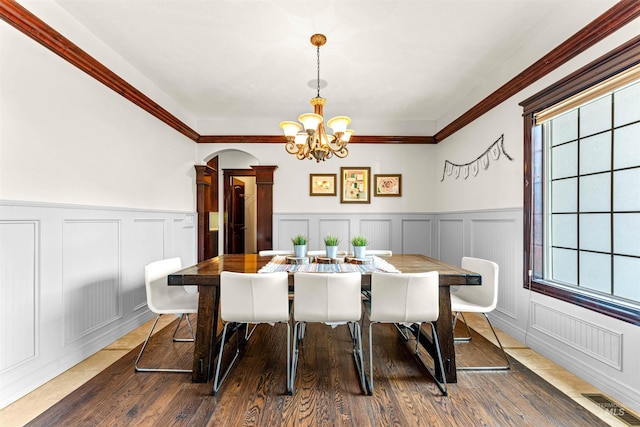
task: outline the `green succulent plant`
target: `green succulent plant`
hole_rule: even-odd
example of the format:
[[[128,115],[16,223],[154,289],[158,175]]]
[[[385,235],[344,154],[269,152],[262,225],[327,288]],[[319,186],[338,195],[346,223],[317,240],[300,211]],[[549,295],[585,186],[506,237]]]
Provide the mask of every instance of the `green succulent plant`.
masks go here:
[[[353,246],[366,246],[368,243],[368,239],[367,241],[366,237],[359,235],[352,237],[351,241],[350,241]]]
[[[308,237],[301,234],[299,234],[290,239],[294,245],[306,245],[308,241]]]
[[[331,235],[327,235],[324,239],[324,241],[325,245],[330,246],[336,246],[339,244],[339,240],[337,236]]]

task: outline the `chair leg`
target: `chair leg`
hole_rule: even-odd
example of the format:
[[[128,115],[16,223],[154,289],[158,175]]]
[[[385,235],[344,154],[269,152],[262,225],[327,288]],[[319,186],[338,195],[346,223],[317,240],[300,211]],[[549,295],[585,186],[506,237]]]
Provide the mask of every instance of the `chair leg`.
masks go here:
[[[396,323],[393,324],[400,334],[405,342],[409,341],[409,335],[407,334],[407,330],[412,330],[412,327],[408,326],[400,325]]]
[[[379,322],[370,322],[369,327],[369,372],[370,370],[369,379],[369,395],[373,395],[374,384],[373,365],[373,335],[372,330],[373,324]]]
[[[439,388],[445,397],[448,395],[446,377],[439,342],[434,322],[431,322],[431,327],[433,339],[436,347],[437,358],[436,363],[439,367],[440,373],[441,379],[442,377],[442,382],[438,381],[436,375],[433,376]]]
[[[174,331],[172,338],[174,342],[195,342],[195,335],[191,324],[190,319],[188,314],[182,314],[182,312],[179,316],[179,320]],[[186,318],[187,324],[190,332],[191,338],[183,339],[185,338],[176,338],[176,334],[178,330],[183,318]]]
[[[289,321],[286,322],[287,328],[287,342],[286,373],[286,389],[288,394],[292,396],[291,379],[291,326]]]
[[[216,395],[218,391],[238,357],[240,351],[239,340],[239,331],[236,331],[236,352],[232,360],[223,375],[221,380],[219,380],[220,369],[223,356],[223,352],[225,345],[225,341],[226,337],[227,329],[230,323],[225,323],[223,330],[222,340],[220,344],[220,349],[218,357],[217,366],[214,380],[213,395]]]
[[[503,357],[506,362],[506,365],[492,366],[457,366],[457,370],[466,370],[470,371],[475,370],[479,371],[486,370],[484,371],[493,370],[510,370],[510,363],[507,355],[486,313],[482,313],[487,321],[494,336],[501,350]]]
[[[432,370],[427,364],[420,354],[419,349],[419,343],[421,323],[418,323],[418,332],[416,335],[416,342],[415,355],[436,383],[441,392],[444,396],[448,395],[446,379],[438,338],[434,323],[430,322],[433,340],[436,350],[436,356],[438,357],[433,358],[434,362],[434,369]],[[443,380],[439,381],[435,373],[435,369],[439,369],[440,375]]]
[[[297,369],[299,349],[298,348],[298,336],[304,329],[305,322],[296,322],[294,326],[293,345],[290,373],[289,393],[293,394],[295,387],[295,378]]]
[[[459,315],[461,315],[466,327],[468,335],[465,337],[455,337],[454,335],[454,342],[466,342],[471,341],[472,338],[471,331],[466,320],[463,313],[461,312],[456,312],[453,322],[452,329],[455,330],[455,328],[457,321]]]
[[[259,324],[254,324],[252,328],[250,328],[250,324],[245,324],[245,332],[244,337],[245,341],[248,341],[257,327],[258,325]]]
[[[190,373],[193,371],[190,369],[181,369],[159,368],[146,368],[138,366],[139,361],[157,324],[162,314],[158,314],[143,344],[140,352],[135,361],[134,366],[136,372],[165,372],[186,373]]]
[[[362,390],[364,394],[369,394],[369,388],[366,377],[362,351],[362,335],[360,325],[358,322],[349,322],[351,331],[354,336],[353,347],[353,353],[356,367],[359,377]]]

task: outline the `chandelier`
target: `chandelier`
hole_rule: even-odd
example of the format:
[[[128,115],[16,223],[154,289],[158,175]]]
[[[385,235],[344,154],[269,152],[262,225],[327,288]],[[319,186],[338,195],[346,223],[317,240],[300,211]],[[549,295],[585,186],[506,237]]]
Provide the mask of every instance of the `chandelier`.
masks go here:
[[[311,99],[310,103],[314,108],[314,113],[307,113],[300,115],[298,119],[301,123],[290,121],[284,121],[279,124],[287,140],[286,151],[291,154],[295,154],[298,159],[314,159],[318,162],[323,161],[335,155],[341,159],[348,155],[347,145],[354,131],[346,128],[352,120],[346,116],[337,116],[327,121],[327,126],[332,129],[334,135],[327,135],[324,124],[323,109],[327,99],[320,97],[320,47],[326,43],[326,37],[322,34],[315,34],[310,38],[311,44],[317,47],[317,96]]]

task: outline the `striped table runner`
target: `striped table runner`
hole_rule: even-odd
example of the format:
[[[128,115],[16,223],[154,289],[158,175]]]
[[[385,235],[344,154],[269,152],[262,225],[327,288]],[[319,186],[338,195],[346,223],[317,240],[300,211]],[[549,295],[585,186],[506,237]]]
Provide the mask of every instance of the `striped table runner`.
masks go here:
[[[312,263],[299,265],[295,264],[288,264],[285,256],[274,256],[271,261],[260,269],[258,273],[279,272],[318,272],[322,273],[339,272],[358,272],[363,273],[382,272],[399,273],[400,271],[386,261],[376,256],[372,256],[373,262],[369,264],[353,264],[349,263],[325,264]]]

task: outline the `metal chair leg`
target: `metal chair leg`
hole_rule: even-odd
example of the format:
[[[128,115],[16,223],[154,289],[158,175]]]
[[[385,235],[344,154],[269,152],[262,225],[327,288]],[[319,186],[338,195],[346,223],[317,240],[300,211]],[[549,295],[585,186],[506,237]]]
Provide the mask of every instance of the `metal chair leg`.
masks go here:
[[[506,361],[506,365],[490,366],[457,366],[457,370],[478,371],[501,370],[510,370],[510,363],[507,355],[495,331],[495,330],[486,313],[482,313],[487,321],[494,336],[502,353],[504,360]],[[469,330],[469,339],[461,339],[460,341],[471,341],[471,333],[467,324],[467,329]],[[457,338],[453,340],[458,341]],[[465,319],[465,325],[467,323]],[[464,314],[463,317],[464,320]]]
[[[180,314],[179,319],[173,334],[172,338],[174,342],[195,342],[195,335],[188,314]],[[176,338],[176,334],[178,330],[183,318],[186,318],[187,323],[191,336],[191,338],[184,339],[182,338]]]
[[[454,342],[467,342],[471,340],[471,331],[466,320],[463,313],[461,312],[456,312],[453,323],[452,328],[454,330],[457,323],[458,315],[462,316],[462,318],[466,327],[468,335],[465,337],[454,337]]]
[[[289,390],[292,395],[295,390],[295,379],[297,368],[299,351],[298,346],[298,336],[303,330],[305,322],[296,322],[294,326],[293,345],[291,364]]]
[[[163,372],[186,373],[190,373],[193,371],[190,369],[181,369],[159,368],[149,368],[139,367],[138,364],[153,332],[162,314],[159,314],[155,319],[153,324],[143,344],[140,352],[138,355],[134,364],[134,368],[136,372]],[[178,339],[174,341],[179,341]],[[175,337],[175,330],[174,335]]]
[[[227,329],[230,323],[225,323],[223,330],[222,340],[220,344],[220,351],[218,357],[217,366],[214,380],[213,395],[216,395],[218,391],[238,357],[240,351],[239,340],[239,333],[240,332],[236,331],[236,352],[232,360],[223,375],[221,380],[219,380],[220,369],[223,356],[223,352],[225,344]]]
[[[362,390],[364,394],[369,394],[369,388],[366,377],[362,351],[362,335],[360,325],[358,322],[350,322],[352,325],[351,329],[354,336],[353,354],[356,367],[359,377]]]
[[[415,356],[434,380],[444,397],[448,395],[447,386],[443,363],[440,348],[434,323],[430,323],[431,325],[433,340],[436,348],[437,358],[434,358],[434,369],[432,370],[427,364],[420,354],[419,349],[420,342],[419,341],[420,333],[418,332],[416,336]],[[379,322],[370,322],[369,329],[369,365],[370,371],[368,383],[369,385],[369,394],[372,395],[374,386],[373,369],[373,337],[372,328],[373,324]],[[442,382],[438,380],[435,374],[435,369],[439,369],[441,377],[444,378]],[[421,323],[417,323],[418,331],[421,329]],[[396,326],[403,336],[405,336],[397,325]]]
[[[407,326],[401,325],[394,323],[395,328],[396,328],[402,337],[405,342],[409,341],[410,338],[407,332],[407,330],[412,330],[412,326]]]
[[[373,324],[379,322],[370,322],[369,325],[369,368],[370,372],[369,379],[369,395],[373,394],[374,383],[373,368],[373,335],[372,330]]]
[[[436,358],[433,358],[434,362],[434,366],[433,371],[428,365],[420,354],[419,349],[419,342],[421,323],[418,324],[418,332],[416,335],[416,342],[415,355],[436,383],[441,392],[444,396],[448,395],[446,379],[440,346],[434,322],[430,322],[433,342],[436,348]],[[439,369],[442,381],[438,380],[434,370]]]
[[[287,347],[286,370],[286,389],[289,395],[292,395],[291,380],[291,328],[290,323],[291,322],[287,321]]]

